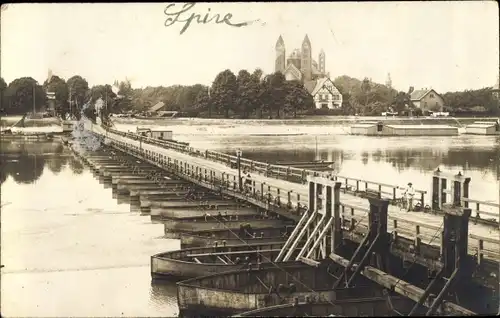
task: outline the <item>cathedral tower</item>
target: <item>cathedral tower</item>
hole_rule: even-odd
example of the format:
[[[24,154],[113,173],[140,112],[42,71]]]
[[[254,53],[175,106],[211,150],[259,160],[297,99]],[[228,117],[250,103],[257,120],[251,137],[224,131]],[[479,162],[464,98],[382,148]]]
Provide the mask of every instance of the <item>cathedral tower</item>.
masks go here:
[[[319,72],[323,75],[327,74],[326,73],[325,56],[325,52],[324,54],[323,48],[320,52],[319,57]]]
[[[306,81],[310,81],[312,78],[312,63],[311,44],[309,39],[307,35],[306,35],[303,41],[301,49],[301,70],[300,70],[303,75],[303,79]]]
[[[387,75],[386,83],[385,81],[385,83],[388,88],[392,88],[392,80],[389,72]]]
[[[275,72],[279,72],[284,73],[286,65],[285,44],[281,35],[280,35],[276,43],[275,49],[276,53],[275,68]]]

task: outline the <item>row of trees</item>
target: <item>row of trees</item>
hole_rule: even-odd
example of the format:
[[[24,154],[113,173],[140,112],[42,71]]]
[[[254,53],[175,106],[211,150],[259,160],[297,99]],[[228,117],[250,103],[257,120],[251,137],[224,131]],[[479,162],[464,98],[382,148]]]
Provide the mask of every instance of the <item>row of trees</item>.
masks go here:
[[[212,85],[210,92],[210,96],[202,95],[197,100],[196,105],[201,109],[208,107],[210,113],[209,116],[214,112],[227,118],[237,116],[243,118],[248,118],[254,116],[261,118],[266,114],[270,118],[281,118],[287,116],[291,116],[296,117],[298,113],[309,110],[314,108],[312,96],[309,94],[301,83],[296,81],[286,81],[284,75],[278,72],[265,76],[260,69],[256,69],[251,75],[247,70],[240,70],[237,76],[229,70],[225,70],[217,75]]]
[[[150,87],[133,90],[132,97],[133,109],[140,111],[145,111],[160,101],[165,103],[165,109],[179,111],[187,116],[216,117],[237,117],[241,118],[260,117],[273,117],[280,118],[286,116],[295,116],[299,113],[313,108],[313,100],[300,82],[292,81],[286,81],[282,73],[275,73],[265,76],[260,69],[256,69],[251,75],[247,70],[242,70],[236,75],[229,70],[224,70],[216,76],[211,87],[198,84],[190,86]]]
[[[217,75],[210,87],[199,84],[187,86],[177,85],[166,87],[150,87],[134,89],[129,81],[115,82],[114,87],[110,85],[97,85],[90,88],[87,81],[77,74],[67,80],[55,75],[40,85],[31,77],[17,78],[8,85],[0,77],[0,99],[2,112],[8,114],[22,114],[33,110],[40,111],[47,105],[46,91],[55,92],[55,111],[58,116],[65,117],[68,113],[79,119],[84,105],[92,105],[83,112],[90,118],[95,118],[95,102],[101,98],[104,105],[99,108],[102,114],[128,112],[142,112],[159,102],[165,102],[165,109],[179,111],[186,116],[195,117],[207,117],[272,118],[295,117],[299,114],[319,114],[323,111],[315,110],[312,97],[299,81],[286,81],[282,73],[275,73],[264,76],[259,68],[252,73],[242,70],[236,75],[229,70],[224,70]],[[361,80],[344,75],[336,78],[333,82],[343,96],[343,106],[335,114],[379,115],[386,111],[418,113],[410,98],[412,87],[408,92],[398,91],[385,85],[373,82],[367,78]],[[445,111],[456,113],[475,113],[480,112],[493,115],[499,111],[499,103],[490,87],[477,90],[469,90],[462,92],[449,92],[442,95],[445,102]]]
[[[343,101],[342,114],[379,115],[383,112],[390,111],[401,113],[412,113],[417,115],[422,113],[421,109],[415,107],[411,99],[412,87],[407,91],[398,91],[388,86],[373,82],[369,79],[360,80],[346,76],[340,76],[333,81],[335,85],[343,95]],[[494,93],[493,88],[484,88],[476,90],[468,90],[461,92],[449,92],[441,95],[444,101],[444,110],[456,114],[474,114],[494,115],[500,113],[500,108],[498,96]],[[431,107],[429,110],[434,111],[440,111],[440,109]]]
[[[46,109],[49,102],[47,97],[46,92],[53,92],[55,97],[54,104],[55,111],[58,116],[65,118],[68,114],[77,118],[80,118],[84,105],[94,105],[96,101],[100,98],[104,101],[105,105],[109,105],[110,111],[118,107],[124,109],[131,108],[130,98],[117,98],[120,93],[131,96],[132,92],[130,83],[127,81],[120,83],[118,92],[116,94],[111,85],[97,85],[90,88],[87,81],[77,74],[66,81],[55,74],[41,85],[37,81],[30,77],[25,77],[16,79],[7,85],[3,78],[0,78],[0,98],[1,104],[0,108],[3,114],[18,115],[33,111],[38,112]],[[85,111],[92,117],[93,112],[91,107]],[[107,106],[104,110],[108,110]]]
[[[471,113],[476,113],[495,114],[500,113],[498,92],[494,92],[493,88],[483,88],[476,90],[468,90],[461,92],[448,92],[442,95],[445,102],[446,110],[457,114],[464,113],[464,114]]]

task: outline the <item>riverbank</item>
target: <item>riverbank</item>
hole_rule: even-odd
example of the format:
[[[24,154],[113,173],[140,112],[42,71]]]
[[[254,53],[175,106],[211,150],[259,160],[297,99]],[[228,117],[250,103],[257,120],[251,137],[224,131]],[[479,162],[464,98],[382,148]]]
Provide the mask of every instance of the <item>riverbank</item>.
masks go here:
[[[59,126],[60,124],[60,119],[55,117],[49,117],[51,118],[31,119],[25,119],[24,126],[27,127],[40,127]],[[22,116],[10,116],[6,117],[2,117],[0,120],[0,127],[6,128],[12,126],[22,118]]]
[[[390,122],[391,124],[446,125],[457,127],[463,127],[478,121],[495,121],[498,119],[494,117],[480,118],[482,117],[466,117],[462,118],[448,117],[437,118],[431,117],[395,117],[373,116],[359,117],[351,116],[309,116],[304,118],[294,119],[231,119],[209,118],[180,118],[150,119],[124,118],[113,118],[113,121],[120,124],[159,125],[181,124],[194,125],[210,125],[214,124],[218,125],[222,124],[233,125],[241,124],[258,125],[291,125],[295,124],[310,125],[349,125],[355,123],[367,121],[377,121]]]

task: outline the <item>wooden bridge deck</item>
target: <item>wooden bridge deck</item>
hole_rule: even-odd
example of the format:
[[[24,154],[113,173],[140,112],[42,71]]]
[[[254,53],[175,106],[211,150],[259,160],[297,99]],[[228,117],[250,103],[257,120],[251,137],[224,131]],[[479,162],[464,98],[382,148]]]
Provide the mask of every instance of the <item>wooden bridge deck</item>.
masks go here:
[[[422,243],[427,243],[431,240],[433,245],[440,245],[440,236],[442,229],[443,216],[420,212],[407,212],[394,205],[389,205],[389,229],[395,229],[398,221],[402,223],[406,222],[411,226],[418,224],[417,234],[421,237],[423,236]],[[261,189],[260,184],[264,184],[264,193],[270,192],[273,197],[280,196],[282,202],[286,203],[289,190],[291,191],[290,200],[295,207],[299,203],[303,206],[308,204],[308,190],[307,185],[274,178],[252,172],[251,179],[256,182],[256,188]],[[205,169],[219,172],[218,178],[224,179],[224,175],[231,175],[227,182],[236,185],[234,177],[238,174],[238,170],[232,168],[227,165],[198,156],[194,156],[181,152],[151,144],[142,143],[141,147],[190,164]],[[479,240],[488,251],[498,251],[498,245],[499,229],[483,224],[469,223],[469,235],[477,240],[469,242],[471,246],[477,246]],[[369,207],[367,199],[347,193],[341,193],[340,201],[344,207],[353,207],[350,218],[354,218],[361,224],[366,224],[366,211]],[[93,125],[92,130],[96,133],[124,142],[130,142],[135,140],[115,134],[107,133],[103,128]],[[401,224],[397,227],[399,235],[413,237],[406,232],[415,233],[415,228],[405,230]],[[489,258],[497,260],[500,258],[497,252]]]

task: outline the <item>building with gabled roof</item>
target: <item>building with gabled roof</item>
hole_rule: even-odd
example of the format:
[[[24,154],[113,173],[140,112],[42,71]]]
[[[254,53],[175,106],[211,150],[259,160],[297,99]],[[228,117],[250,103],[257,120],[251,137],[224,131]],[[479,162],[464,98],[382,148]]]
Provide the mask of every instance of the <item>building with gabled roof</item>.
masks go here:
[[[159,102],[151,107],[148,111],[149,112],[154,113],[152,112],[156,112],[163,108],[165,105],[165,103],[160,101],[161,102]]]
[[[444,100],[434,89],[430,88],[431,89],[423,88],[425,89],[415,90],[410,94],[410,98],[413,104],[416,108],[420,108],[423,111],[433,111],[442,112],[444,107]]]
[[[327,77],[322,78],[317,80],[316,84],[313,90],[310,92],[313,98],[315,105],[317,109],[325,108],[332,109],[341,108],[343,100],[342,95],[336,87],[331,79]]]

